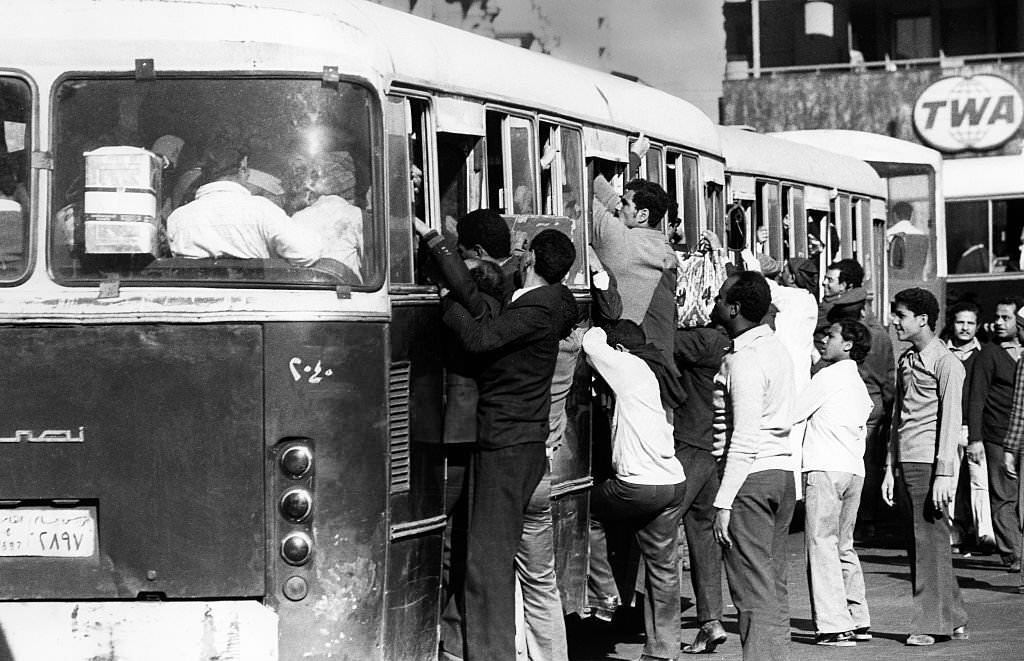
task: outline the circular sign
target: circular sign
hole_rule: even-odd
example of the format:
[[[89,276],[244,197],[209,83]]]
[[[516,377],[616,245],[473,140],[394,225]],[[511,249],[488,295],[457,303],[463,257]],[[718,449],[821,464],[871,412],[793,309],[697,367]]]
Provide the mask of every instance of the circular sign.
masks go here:
[[[980,74],[968,77],[959,76],[944,78],[932,84],[921,93],[914,105],[913,118],[915,128],[925,144],[945,152],[972,150],[980,151],[996,148],[1008,141],[1019,129],[1024,119],[1024,102],[1018,89],[1004,78],[989,74]]]

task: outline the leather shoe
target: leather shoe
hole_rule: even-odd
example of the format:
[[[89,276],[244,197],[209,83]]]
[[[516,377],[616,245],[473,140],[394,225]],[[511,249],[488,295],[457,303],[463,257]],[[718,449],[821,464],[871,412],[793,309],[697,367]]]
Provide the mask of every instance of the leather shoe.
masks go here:
[[[935,644],[935,639],[933,636],[925,634],[909,634],[905,644],[909,646],[929,646]]]
[[[966,625],[961,625],[961,626],[954,628],[950,638],[953,640],[969,640],[969,633],[967,632]]]
[[[727,638],[726,631],[719,620],[712,620],[702,624],[697,633],[694,640],[691,644],[683,644],[681,648],[683,653],[689,654],[712,653],[718,645],[724,643]]]

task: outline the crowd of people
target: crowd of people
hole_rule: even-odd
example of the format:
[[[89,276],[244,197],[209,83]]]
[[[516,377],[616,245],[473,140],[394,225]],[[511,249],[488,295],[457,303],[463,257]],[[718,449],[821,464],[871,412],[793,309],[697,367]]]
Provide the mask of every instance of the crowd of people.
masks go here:
[[[944,338],[937,336],[939,303],[920,287],[899,291],[892,301],[892,329],[909,347],[897,359],[887,332],[868,311],[863,269],[853,258],[831,262],[819,282],[815,262],[797,257],[784,263],[746,251],[734,266],[709,231],[689,259],[722,260],[726,268],[703,324],[681,311],[695,304],[677,275],[681,261],[662,228],[671,199],[658,184],[640,179],[626,183],[622,195],[599,174],[594,183],[592,243],[588,248],[593,301],[586,315],[562,282],[577,257],[573,241],[553,228],[535,234],[524,253],[512,253],[508,225],[496,211],[476,210],[459,221],[455,246],[417,219],[415,228],[431,257],[442,294],[447,379],[444,427],[449,469],[442,659],[514,659],[518,621],[528,659],[567,661],[568,650],[555,569],[550,501],[551,459],[566,429],[565,400],[581,359],[593,368],[598,415],[609,422],[610,465],[593,467],[605,475],[590,492],[590,559],[585,617],[609,622],[624,604],[608,544],[609,534],[632,537],[640,560],[634,587],[644,614],[644,661],[712,651],[726,640],[721,582],[723,567],[737,614],[744,659],[787,659],[790,640],[787,547],[796,502],[804,501],[806,559],[816,643],[849,647],[873,638],[865,582],[854,546],[855,529],[870,535],[898,502],[908,532],[914,608],[907,646],[967,638],[967,616],[953,571],[951,546],[999,552],[1010,571],[1019,571],[1021,537],[1016,498],[1024,434],[1024,395],[1018,329],[1024,329],[1022,303],[1008,298],[997,305],[992,343],[977,340],[980,311],[969,303],[953,307]],[[685,534],[699,626],[691,643],[680,640],[679,530]]]

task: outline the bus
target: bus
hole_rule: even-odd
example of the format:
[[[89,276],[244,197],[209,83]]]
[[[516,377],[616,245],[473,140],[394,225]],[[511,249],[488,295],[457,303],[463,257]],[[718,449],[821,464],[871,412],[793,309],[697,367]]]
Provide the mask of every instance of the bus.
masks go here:
[[[962,300],[973,300],[988,314],[1004,296],[1020,292],[1022,276],[1021,252],[1024,241],[1024,160],[1018,155],[951,159],[944,160],[943,194],[945,199],[947,280],[947,301],[951,303]]]
[[[579,258],[567,282],[585,305],[589,281],[586,250],[592,178],[601,173],[620,187],[628,175],[630,144],[642,136],[653,144],[639,172],[666,182],[689,242],[720,221],[725,162],[715,125],[694,106],[659,91],[356,0],[12,0],[4,5],[12,25],[0,46],[0,371],[7,401],[0,414],[0,571],[0,657],[72,659],[435,659],[438,647],[438,614],[444,529],[443,364],[436,288],[420,260],[411,224],[417,216],[450,237],[457,217],[483,206],[505,213],[519,245],[541,226],[558,226],[574,240]],[[166,219],[193,198],[213,145],[246,157],[235,173],[248,189],[294,219],[311,209],[333,209],[320,260],[289,260],[260,244],[266,255],[191,255],[172,251]],[[582,363],[567,405],[569,426],[552,460],[556,558],[565,610],[584,609],[591,476],[589,374]]]
[[[877,307],[879,301],[886,301],[883,230],[886,216],[887,192],[883,181],[869,165],[857,159],[799,143],[735,127],[722,126],[720,132],[726,163],[728,221],[725,231],[725,246],[734,252],[745,249],[766,254],[781,262],[795,257],[808,258],[817,263],[819,273],[823,275],[829,263],[844,258],[855,258],[864,266],[869,305]]]
[[[945,301],[946,261],[945,208],[941,201],[943,186],[943,163],[940,152],[917,144],[883,135],[847,130],[820,129],[780,132],[773,135],[860,159],[871,165],[886,182],[888,203],[886,224],[873,227],[873,245],[886,248],[877,252],[875,258],[876,269],[880,258],[884,257],[888,290],[885,304],[876,307],[875,312],[881,323],[887,324],[889,316],[888,296],[908,287],[922,287],[932,292],[941,304]]]

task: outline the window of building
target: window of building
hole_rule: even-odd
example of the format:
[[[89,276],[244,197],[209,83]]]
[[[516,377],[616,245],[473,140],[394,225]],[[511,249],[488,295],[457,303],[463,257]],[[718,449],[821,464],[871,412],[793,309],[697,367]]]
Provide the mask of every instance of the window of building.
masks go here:
[[[893,37],[894,42],[893,46],[894,58],[899,59],[906,59],[934,57],[936,53],[933,48],[932,37],[932,22],[930,16],[913,16],[909,17],[895,17],[893,24],[894,28]]]

